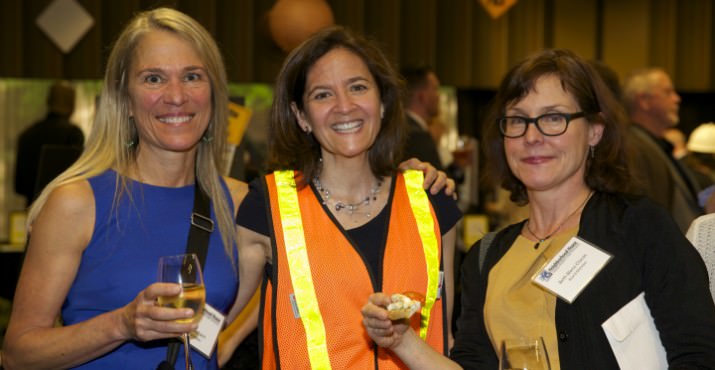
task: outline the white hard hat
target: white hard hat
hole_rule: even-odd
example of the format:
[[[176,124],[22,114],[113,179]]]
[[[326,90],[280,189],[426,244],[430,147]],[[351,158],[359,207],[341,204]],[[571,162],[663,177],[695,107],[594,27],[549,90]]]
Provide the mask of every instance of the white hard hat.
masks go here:
[[[687,149],[692,152],[709,153],[715,153],[715,123],[711,122],[700,124],[693,132],[692,132],[687,143]]]

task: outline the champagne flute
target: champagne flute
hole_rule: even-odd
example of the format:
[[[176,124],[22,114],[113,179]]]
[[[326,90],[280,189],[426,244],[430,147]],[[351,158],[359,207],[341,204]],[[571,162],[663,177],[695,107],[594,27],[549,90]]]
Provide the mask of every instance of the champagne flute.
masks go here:
[[[542,337],[534,338],[525,338],[514,338],[506,339],[501,342],[501,347],[499,353],[499,370],[550,370],[550,365],[548,356],[544,342]]]
[[[180,308],[191,308],[194,312],[192,318],[176,320],[181,323],[198,322],[202,315],[205,302],[205,290],[201,268],[198,258],[195,253],[170,256],[162,256],[159,260],[159,282],[174,283],[181,285],[181,290],[179,294],[174,296],[158,297],[158,304],[163,307]],[[186,365],[187,370],[193,369],[189,354],[190,350],[189,341],[189,333],[182,334],[184,344]]]

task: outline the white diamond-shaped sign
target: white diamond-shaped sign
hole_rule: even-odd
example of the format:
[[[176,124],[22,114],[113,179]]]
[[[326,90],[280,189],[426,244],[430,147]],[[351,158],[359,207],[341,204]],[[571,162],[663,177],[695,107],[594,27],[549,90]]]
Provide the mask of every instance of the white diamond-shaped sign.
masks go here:
[[[95,22],[88,12],[75,0],[55,0],[40,14],[36,20],[37,25],[64,53],[68,53],[92,26]]]

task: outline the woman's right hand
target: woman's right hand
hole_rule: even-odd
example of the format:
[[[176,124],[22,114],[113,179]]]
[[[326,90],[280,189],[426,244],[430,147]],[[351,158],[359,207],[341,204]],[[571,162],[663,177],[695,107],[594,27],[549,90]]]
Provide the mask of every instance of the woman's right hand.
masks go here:
[[[461,369],[461,367],[436,351],[420,338],[415,331],[411,330],[407,319],[393,321],[389,319],[386,308],[391,302],[391,297],[380,292],[370,295],[368,303],[360,310],[363,316],[363,323],[369,336],[378,346],[390,349],[412,370],[453,369]]]
[[[168,283],[153,283],[137,295],[135,299],[121,309],[121,326],[127,340],[148,341],[175,337],[194,330],[198,327],[198,323],[180,323],[175,320],[191,318],[194,310],[187,308],[178,309],[158,306],[157,302],[159,296],[173,296],[180,293],[180,285]]]
[[[390,296],[382,293],[375,293],[370,296],[368,302],[361,310],[363,317],[363,322],[368,334],[375,342],[378,346],[392,349],[400,345],[409,326],[409,320],[401,320],[393,321],[388,318],[388,312],[386,308],[391,302]]]

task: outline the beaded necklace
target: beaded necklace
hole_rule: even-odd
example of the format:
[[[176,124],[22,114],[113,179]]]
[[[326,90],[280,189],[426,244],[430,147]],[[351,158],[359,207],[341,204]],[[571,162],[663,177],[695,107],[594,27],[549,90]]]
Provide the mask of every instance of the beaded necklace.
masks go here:
[[[343,210],[347,210],[348,214],[352,216],[355,213],[361,208],[368,205],[377,199],[377,195],[381,187],[383,181],[379,178],[371,189],[369,194],[361,201],[354,203],[348,203],[338,200],[333,199],[335,211],[339,212]],[[327,205],[332,198],[329,189],[325,188],[316,175],[313,179],[313,183],[315,187],[323,196],[322,204]],[[365,215],[368,219],[371,215],[368,211]]]

